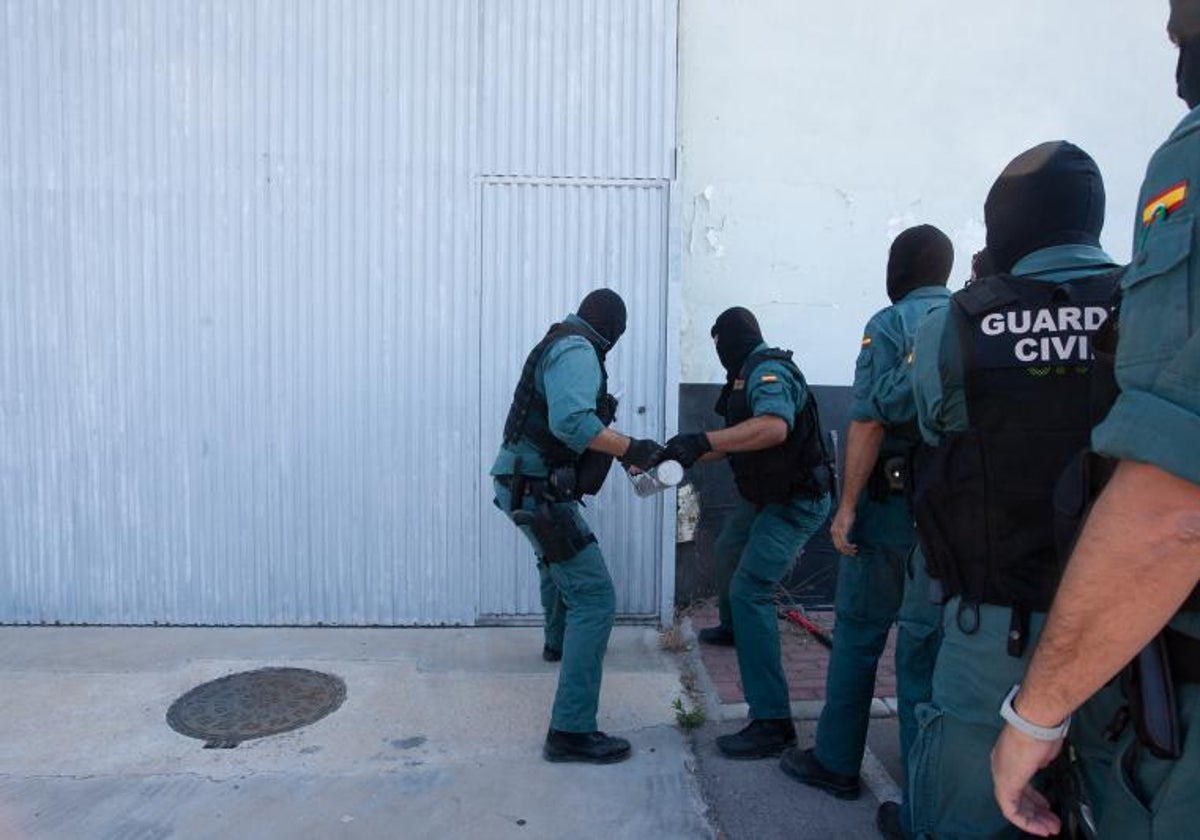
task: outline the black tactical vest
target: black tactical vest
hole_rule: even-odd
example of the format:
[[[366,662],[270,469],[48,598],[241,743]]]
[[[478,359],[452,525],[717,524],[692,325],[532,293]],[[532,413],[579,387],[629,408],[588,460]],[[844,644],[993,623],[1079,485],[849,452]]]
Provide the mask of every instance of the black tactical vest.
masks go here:
[[[804,403],[798,410],[788,437],[783,443],[767,449],[729,455],[737,487],[741,495],[750,502],[760,505],[783,502],[797,497],[818,498],[829,491],[832,460],[824,444],[815,397],[810,390]],[[736,381],[724,389],[717,405],[717,413],[723,415],[728,428],[753,417],[748,397],[749,383],[757,365],[769,360],[783,362],[803,384],[804,378],[792,359],[792,352],[775,349],[769,349],[751,355],[744,363]]]
[[[553,324],[545,337],[534,347],[525,361],[519,381],[516,387],[504,428],[504,444],[511,444],[522,438],[528,439],[538,450],[549,468],[578,463],[587,453],[576,453],[553,434],[549,428],[548,405],[545,397],[537,392],[535,385],[536,370],[545,353],[558,341],[569,336],[580,336],[586,338],[595,350],[601,370],[601,384],[597,395],[596,412],[605,425],[612,423],[615,412],[615,401],[607,395],[607,375],[604,350],[586,329],[569,324]]]
[[[1072,553],[1094,503],[1099,497],[1115,472],[1118,459],[1093,452],[1090,448],[1083,451],[1069,465],[1054,490],[1055,525],[1058,556],[1065,563]],[[1095,359],[1092,372],[1092,422],[1095,427],[1104,421],[1120,394],[1115,375],[1115,362],[1119,339],[1120,307],[1119,298],[1110,318],[1093,339]],[[1196,585],[1180,609],[1187,612],[1200,612],[1200,585]]]
[[[953,320],[963,369],[969,431],[946,433],[939,447],[923,449],[915,473],[914,512],[932,576],[942,579],[947,595],[961,595],[967,601],[1047,611],[1062,572],[1055,542],[1054,488],[1065,468],[1089,443],[1093,420],[1093,337],[1108,318],[1117,296],[1118,270],[1059,284],[1003,275],[980,280],[952,296],[948,316]]]

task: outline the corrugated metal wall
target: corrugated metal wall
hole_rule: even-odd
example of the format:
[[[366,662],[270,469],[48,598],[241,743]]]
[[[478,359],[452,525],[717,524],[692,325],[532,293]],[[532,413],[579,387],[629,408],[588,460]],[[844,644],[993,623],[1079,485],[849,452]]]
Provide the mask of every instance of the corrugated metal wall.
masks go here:
[[[492,175],[662,179],[673,177],[675,140],[676,0],[492,0],[485,2],[482,27],[481,119],[484,125],[480,158],[481,172]]]
[[[479,530],[473,525],[493,444],[480,435],[481,350],[478,175],[515,173],[658,177],[673,141],[674,8],[668,0],[504,2],[497,0],[353,0],[304,3],[239,0],[125,0],[96,4],[9,1],[0,5],[0,622],[287,624],[422,624],[474,622],[479,608]],[[605,56],[626,43],[640,46],[580,87],[532,82],[574,72],[571,55]],[[602,94],[605,112],[564,141],[554,120],[578,107],[597,115]],[[648,98],[663,104],[656,116],[639,103],[614,127],[612,102]],[[487,96],[488,85],[521,66],[524,84]],[[531,157],[511,155],[535,136],[551,136]],[[642,59],[639,50],[670,44],[669,55]],[[498,109],[512,131],[497,131]]]

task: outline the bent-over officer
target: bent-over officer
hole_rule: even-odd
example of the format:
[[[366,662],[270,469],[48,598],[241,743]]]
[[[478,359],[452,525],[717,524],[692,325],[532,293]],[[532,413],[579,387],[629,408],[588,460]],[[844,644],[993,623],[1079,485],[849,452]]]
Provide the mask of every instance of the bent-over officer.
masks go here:
[[[1200,0],[1172,0],[1168,32],[1179,47],[1177,91],[1192,109],[1152,158],[1141,190],[1135,223],[1133,260],[1122,287],[1115,374],[1121,395],[1092,438],[1094,449],[1116,461],[1115,473],[1095,504],[1066,571],[1028,673],[1005,702],[1008,723],[995,746],[992,761],[996,798],[1005,815],[1023,830],[1043,836],[1057,832],[1061,824],[1029,781],[1060,752],[1067,717],[1136,656],[1139,695],[1150,701],[1130,708],[1138,720],[1123,729],[1109,776],[1103,811],[1097,814],[1099,838],[1195,837],[1200,819],[1200,508],[1200,229],[1195,208],[1200,177]],[[1093,724],[1085,718],[1071,722],[1071,736]]]
[[[606,356],[626,328],[625,304],[614,291],[603,289],[587,294],[575,314],[552,326],[525,361],[505,426],[504,441],[492,467],[497,504],[529,539],[537,556],[545,621],[544,658],[562,661],[550,725],[542,753],[547,760],[610,763],[629,757],[630,742],[598,731],[596,719],[604,656],[614,619],[615,599],[612,582],[596,539],[578,510],[581,497],[598,492],[615,456],[626,466],[647,471],[658,461],[662,446],[651,440],[630,439],[606,427],[615,416],[615,401],[607,392]]]
[[[665,455],[688,468],[699,459],[714,460],[728,456],[741,500],[723,529],[715,546],[721,629],[733,640],[751,722],[738,733],[717,737],[717,747],[727,757],[743,759],[773,757],[797,742],[782,663],[775,592],[805,544],[827,519],[831,505],[829,497],[830,469],[815,402],[790,352],[768,347],[755,317],[748,309],[735,306],[720,315],[712,328],[717,354],[728,376],[715,410],[724,419],[725,429],[677,435],[668,442]]]

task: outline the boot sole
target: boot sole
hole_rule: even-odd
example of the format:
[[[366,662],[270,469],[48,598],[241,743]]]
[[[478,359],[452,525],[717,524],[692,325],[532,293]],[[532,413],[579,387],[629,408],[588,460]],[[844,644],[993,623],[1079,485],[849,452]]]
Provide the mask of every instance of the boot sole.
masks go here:
[[[612,764],[621,762],[631,757],[632,750],[604,757],[589,757],[571,753],[561,753],[553,752],[543,749],[542,755],[545,761],[556,763],[569,763]]]
[[[861,787],[853,788],[835,787],[811,777],[805,776],[792,769],[788,765],[780,764],[781,768],[787,776],[807,786],[820,790],[841,800],[855,800],[861,797]]]
[[[796,746],[796,741],[788,744],[783,744],[775,747],[743,753],[731,753],[727,752],[718,745],[717,750],[723,757],[733,760],[758,760],[766,758],[772,758],[781,756],[787,750]]]

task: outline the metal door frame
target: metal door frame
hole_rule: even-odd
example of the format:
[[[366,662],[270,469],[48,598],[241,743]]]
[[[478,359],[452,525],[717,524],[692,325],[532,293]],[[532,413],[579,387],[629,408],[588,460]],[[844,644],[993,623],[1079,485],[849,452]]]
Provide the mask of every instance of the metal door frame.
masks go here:
[[[474,177],[474,234],[472,239],[477,276],[476,288],[480,290],[478,302],[481,317],[483,304],[484,248],[483,196],[486,187],[522,185],[659,189],[664,191],[662,230],[665,260],[660,272],[664,320],[660,351],[664,367],[661,427],[668,438],[677,432],[678,423],[681,286],[679,274],[679,251],[678,198],[674,180],[662,178],[607,178],[495,175],[482,175]],[[674,624],[674,602],[677,492],[673,488],[661,494],[662,511],[657,561],[658,613],[622,617],[621,622],[640,623],[656,618],[661,627],[668,628]],[[530,625],[541,622],[539,617],[488,617],[481,623],[478,583],[476,587],[475,621],[477,626]],[[482,437],[483,413],[481,409],[479,419],[481,467],[492,451]],[[484,547],[480,538],[477,542],[476,572],[477,578],[482,568]],[[482,410],[482,365],[480,402]],[[475,509],[482,510],[482,498]]]

